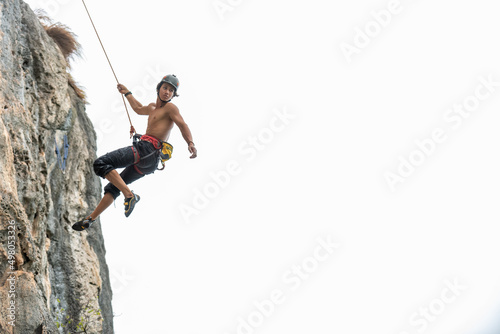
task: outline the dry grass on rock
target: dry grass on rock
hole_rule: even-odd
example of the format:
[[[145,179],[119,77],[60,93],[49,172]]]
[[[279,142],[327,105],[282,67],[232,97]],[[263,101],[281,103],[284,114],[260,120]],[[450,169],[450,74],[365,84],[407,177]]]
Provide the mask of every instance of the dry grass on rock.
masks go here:
[[[81,57],[81,46],[77,40],[77,36],[65,25],[57,22],[55,23],[51,20],[43,10],[38,10],[37,15],[45,30],[58,46],[66,60],[66,65],[69,70],[70,66],[70,61],[76,57]],[[73,88],[78,97],[82,98],[86,103],[86,95],[83,89],[79,87],[72,76],[68,73],[68,85]]]

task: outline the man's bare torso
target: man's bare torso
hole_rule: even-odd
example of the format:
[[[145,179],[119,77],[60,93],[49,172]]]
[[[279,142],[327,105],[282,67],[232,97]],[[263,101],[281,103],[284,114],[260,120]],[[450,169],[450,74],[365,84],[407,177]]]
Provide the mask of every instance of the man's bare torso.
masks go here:
[[[173,127],[174,123],[169,114],[169,108],[176,107],[169,103],[168,103],[163,106],[158,108],[153,104],[155,107],[149,114],[148,119],[148,123],[146,131],[146,134],[154,137],[163,141],[167,141],[169,137],[171,130]]]

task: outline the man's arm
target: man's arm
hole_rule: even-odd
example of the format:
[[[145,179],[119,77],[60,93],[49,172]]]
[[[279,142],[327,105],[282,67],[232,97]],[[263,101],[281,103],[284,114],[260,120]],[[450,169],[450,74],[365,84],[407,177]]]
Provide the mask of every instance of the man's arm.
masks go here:
[[[193,141],[191,132],[188,126],[185,122],[178,109],[175,105],[171,104],[169,106],[169,115],[173,121],[179,128],[183,137],[188,144],[188,151],[193,154],[189,157],[192,159],[197,157],[197,149],[196,149]]]
[[[149,114],[153,109],[154,111],[154,104],[151,104],[147,106],[143,106],[140,102],[135,99],[132,94],[127,94],[126,98],[129,103],[131,107],[137,114],[142,115],[149,115]],[[117,89],[118,87],[118,91],[122,94],[125,94],[130,92],[124,85],[120,84],[118,84]]]

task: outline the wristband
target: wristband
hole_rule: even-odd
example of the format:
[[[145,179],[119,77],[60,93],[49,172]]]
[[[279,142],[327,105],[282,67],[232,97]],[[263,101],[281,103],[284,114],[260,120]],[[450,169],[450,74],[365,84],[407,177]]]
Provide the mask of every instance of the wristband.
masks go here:
[[[126,98],[127,96],[132,94],[132,92],[130,91],[126,93],[124,95]]]
[[[195,145],[193,141],[189,141],[188,143],[188,147],[190,144],[193,144],[194,147]]]

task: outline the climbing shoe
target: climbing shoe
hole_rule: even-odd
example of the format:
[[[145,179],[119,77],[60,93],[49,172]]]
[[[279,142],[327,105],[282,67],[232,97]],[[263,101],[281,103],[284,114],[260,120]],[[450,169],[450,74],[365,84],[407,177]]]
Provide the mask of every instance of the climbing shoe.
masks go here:
[[[95,221],[89,216],[88,218],[85,218],[79,221],[72,225],[72,228],[77,231],[82,231],[86,229],[90,228]]]
[[[126,198],[124,203],[125,207],[125,216],[128,217],[129,217],[133,210],[136,204],[140,199],[140,196],[135,194],[132,192],[133,193],[133,197],[129,198]]]

